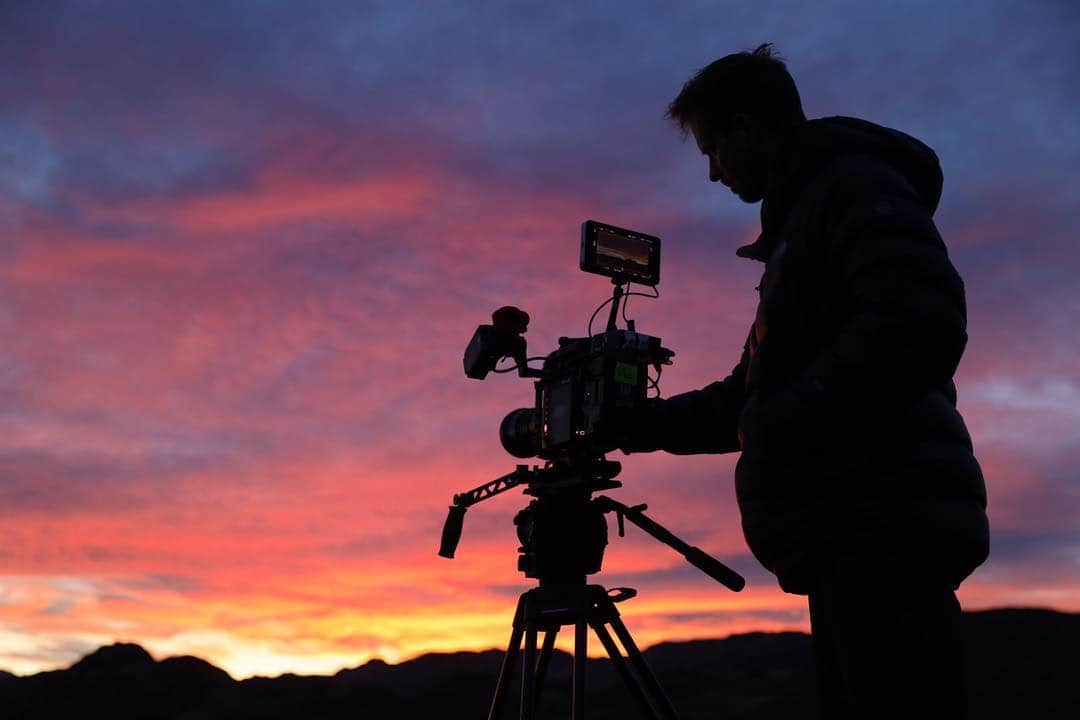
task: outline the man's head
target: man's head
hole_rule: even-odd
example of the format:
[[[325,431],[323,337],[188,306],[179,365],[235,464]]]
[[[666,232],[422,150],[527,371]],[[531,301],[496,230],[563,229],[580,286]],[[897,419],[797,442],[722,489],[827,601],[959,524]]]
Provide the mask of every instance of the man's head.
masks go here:
[[[740,52],[718,59],[694,75],[668,107],[667,115],[684,133],[693,135],[701,152],[709,158],[710,181],[721,181],[745,202],[756,202],[762,199],[767,186],[769,167],[781,139],[805,118],[797,88],[783,61],[774,53],[770,44],[763,44],[751,52]]]

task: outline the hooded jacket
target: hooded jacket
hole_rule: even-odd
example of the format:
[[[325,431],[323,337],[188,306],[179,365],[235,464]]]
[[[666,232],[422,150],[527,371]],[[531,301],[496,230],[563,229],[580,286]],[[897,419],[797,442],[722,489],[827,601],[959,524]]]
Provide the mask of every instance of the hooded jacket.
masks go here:
[[[638,430],[642,444],[629,449],[662,449],[679,454],[743,450],[736,468],[736,492],[749,548],[789,592],[807,593],[828,564],[843,555],[903,571],[915,570],[954,587],[988,556],[985,484],[957,404],[952,378],[966,343],[964,288],[931,217],[942,193],[942,172],[932,149],[906,134],[853,118],[833,117],[807,121],[790,134],[779,151],[761,207],[761,236],[736,254],[765,263],[757,313],[740,361],[729,376],[702,389],[655,402]]]

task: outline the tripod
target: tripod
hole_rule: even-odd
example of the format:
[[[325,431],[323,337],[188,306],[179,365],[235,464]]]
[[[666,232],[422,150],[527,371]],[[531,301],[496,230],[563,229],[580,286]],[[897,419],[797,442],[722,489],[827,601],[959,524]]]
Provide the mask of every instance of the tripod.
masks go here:
[[[531,720],[540,701],[545,677],[559,629],[564,626],[574,626],[574,641],[571,712],[575,720],[585,717],[585,698],[588,628],[593,629],[619,674],[646,717],[667,720],[676,720],[677,714],[620,617],[615,603],[632,597],[636,592],[628,588],[617,588],[613,596],[600,585],[582,585],[557,588],[538,587],[523,593],[519,599],[508,649],[503,662],[488,718],[494,720],[499,717],[524,638],[524,651],[521,686],[520,719]],[[544,631],[543,645],[537,658],[537,634]],[[611,630],[625,649],[625,657],[616,643]]]
[[[452,558],[462,530],[464,513],[470,505],[527,482],[526,493],[536,498],[514,518],[521,544],[517,567],[528,577],[539,579],[539,586],[523,593],[519,598],[508,645],[487,720],[498,720],[524,642],[519,718],[533,720],[558,632],[565,626],[574,626],[571,720],[584,720],[588,629],[592,627],[616,670],[646,717],[655,720],[677,720],[677,714],[622,621],[615,604],[637,595],[631,588],[617,588],[609,592],[599,585],[586,584],[587,575],[599,572],[607,539],[606,513],[615,512],[620,536],[625,532],[625,518],[682,554],[690,563],[735,592],[746,584],[741,576],[700,549],[689,545],[644,514],[645,505],[630,507],[605,496],[592,497],[592,492],[622,486],[612,479],[622,469],[619,464],[600,457],[541,468],[521,465],[512,473],[456,496],[443,530],[440,556]],[[545,633],[537,655],[538,633]]]

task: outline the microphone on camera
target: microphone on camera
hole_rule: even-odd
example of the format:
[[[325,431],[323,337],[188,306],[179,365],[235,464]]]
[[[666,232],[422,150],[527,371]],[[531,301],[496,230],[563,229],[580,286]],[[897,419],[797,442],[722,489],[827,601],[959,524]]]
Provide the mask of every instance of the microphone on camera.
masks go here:
[[[492,313],[492,320],[495,331],[499,334],[520,335],[526,333],[530,317],[526,312],[514,306],[503,306]]]

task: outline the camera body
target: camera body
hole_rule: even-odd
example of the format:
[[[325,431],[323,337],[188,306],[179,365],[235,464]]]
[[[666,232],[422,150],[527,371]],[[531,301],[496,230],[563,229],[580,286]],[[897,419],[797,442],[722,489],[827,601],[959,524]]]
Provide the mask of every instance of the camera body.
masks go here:
[[[623,287],[631,282],[653,286],[659,281],[660,238],[590,220],[582,224],[580,267],[585,271],[610,277],[615,288],[605,331],[586,337],[561,337],[558,348],[545,357],[541,369],[527,367],[525,333],[529,315],[514,307],[502,307],[493,314],[493,325],[479,325],[466,350],[463,361],[466,376],[481,380],[489,373],[517,369],[519,376],[535,378],[535,406],[511,411],[500,425],[500,439],[507,452],[521,458],[538,456],[549,461],[595,458],[618,447],[620,417],[645,403],[650,383],[649,369],[671,363],[674,352],[661,346],[661,339],[635,331],[632,320],[624,330],[616,327],[617,312],[627,296]],[[494,370],[499,359],[511,357],[515,364],[505,370]]]
[[[611,329],[585,338],[560,338],[559,347],[545,358],[540,378],[535,383],[535,407],[513,411],[504,420],[500,429],[500,438],[505,449],[517,458],[537,456],[549,460],[597,456],[618,448],[618,415],[627,413],[645,402],[649,385],[649,368],[669,363],[674,353],[662,347],[659,338],[628,330]]]

